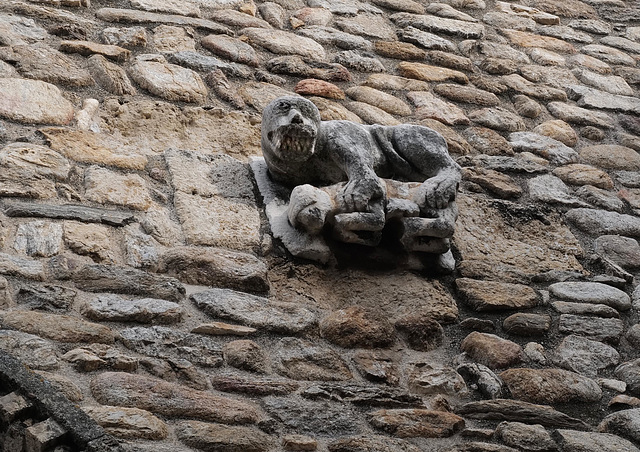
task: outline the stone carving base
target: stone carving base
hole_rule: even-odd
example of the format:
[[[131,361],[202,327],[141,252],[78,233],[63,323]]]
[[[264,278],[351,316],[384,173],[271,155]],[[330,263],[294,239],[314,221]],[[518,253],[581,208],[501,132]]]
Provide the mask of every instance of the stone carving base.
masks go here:
[[[411,200],[422,183],[414,182],[401,182],[385,179],[388,203],[385,210],[381,205],[369,213],[353,212],[341,213],[337,195],[345,183],[319,188],[309,185],[296,186],[293,191],[273,181],[268,173],[266,163],[262,157],[251,157],[250,165],[265,205],[267,217],[274,237],[280,240],[287,250],[294,256],[325,264],[334,261],[353,260],[374,262],[419,270],[428,269],[437,272],[450,273],[455,268],[455,261],[450,250],[450,239],[453,234],[453,227],[458,214],[455,202],[451,202],[447,208],[421,212],[417,204]],[[325,222],[331,226],[325,229]]]

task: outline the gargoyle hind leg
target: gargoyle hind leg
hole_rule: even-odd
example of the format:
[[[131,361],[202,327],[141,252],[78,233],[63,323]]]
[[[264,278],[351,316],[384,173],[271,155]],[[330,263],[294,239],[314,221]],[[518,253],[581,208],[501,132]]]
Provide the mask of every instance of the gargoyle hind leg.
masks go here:
[[[289,206],[287,213],[288,218],[291,225],[312,235],[317,235],[321,233],[328,215],[334,208],[331,198],[326,192],[308,184],[304,184],[295,187],[291,192]]]
[[[401,219],[402,229],[400,241],[407,251],[416,251],[437,254],[442,254],[447,252],[450,247],[450,238],[453,236],[455,223],[458,215],[458,210],[455,202],[450,202],[446,208],[432,211],[434,218],[416,217],[406,217]]]

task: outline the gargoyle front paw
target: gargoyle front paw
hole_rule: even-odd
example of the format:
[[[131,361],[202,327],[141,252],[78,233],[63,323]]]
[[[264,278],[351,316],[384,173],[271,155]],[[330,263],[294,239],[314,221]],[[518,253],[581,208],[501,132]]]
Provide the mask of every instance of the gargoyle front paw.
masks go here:
[[[371,212],[374,208],[374,204],[383,203],[386,196],[386,190],[383,183],[379,178],[375,176],[352,180],[347,183],[338,195],[338,200],[342,211],[347,212]]]

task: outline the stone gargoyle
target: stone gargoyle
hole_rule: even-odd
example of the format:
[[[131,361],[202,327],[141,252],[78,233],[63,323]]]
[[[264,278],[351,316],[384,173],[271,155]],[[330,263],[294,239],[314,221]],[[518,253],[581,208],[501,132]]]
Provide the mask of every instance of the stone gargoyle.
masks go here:
[[[458,212],[454,201],[461,177],[460,167],[449,155],[446,142],[440,134],[424,126],[404,124],[396,126],[364,125],[342,120],[322,121],[317,107],[310,101],[301,97],[281,97],[271,102],[263,111],[262,126],[262,149],[268,172],[272,180],[291,189],[287,213],[289,223],[298,230],[316,237],[329,228],[334,240],[375,247],[380,243],[384,228],[392,223],[400,242],[407,251],[439,255],[448,254]]]

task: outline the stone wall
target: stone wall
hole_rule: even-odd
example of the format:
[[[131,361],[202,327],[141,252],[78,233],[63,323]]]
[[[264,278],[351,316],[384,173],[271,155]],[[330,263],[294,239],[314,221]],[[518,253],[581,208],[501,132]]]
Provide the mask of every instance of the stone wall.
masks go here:
[[[252,0],[4,0],[0,10],[0,348],[21,361],[131,451],[511,451],[637,451],[640,444],[640,328],[637,323],[640,306],[640,102],[636,94],[640,78],[640,9],[636,1],[610,0],[443,0],[439,3],[408,0],[280,0],[256,3]],[[272,238],[247,160],[260,152],[260,112],[273,98],[294,93],[309,97],[324,118],[383,124],[417,123],[433,128],[444,136],[463,173],[454,246],[456,273],[438,278],[410,266],[390,267],[367,255],[347,262],[342,255],[325,267],[294,259]],[[83,450],[56,412],[9,385],[1,389],[0,412],[21,398],[40,407],[28,422],[46,421],[45,434],[64,424],[61,443],[13,439],[10,450]],[[3,413],[2,430],[20,429]]]

